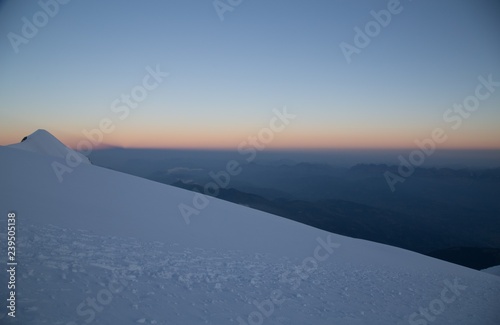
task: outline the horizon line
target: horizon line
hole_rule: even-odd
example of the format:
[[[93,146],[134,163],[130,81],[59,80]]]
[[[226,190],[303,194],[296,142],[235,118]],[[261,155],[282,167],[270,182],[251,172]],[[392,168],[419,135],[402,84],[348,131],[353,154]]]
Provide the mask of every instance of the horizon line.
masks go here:
[[[355,151],[398,151],[417,150],[421,150],[418,146],[412,147],[271,147],[260,150],[254,147],[253,148],[259,152],[278,151]],[[135,150],[166,150],[195,151],[238,151],[238,147],[170,147],[144,146],[140,147],[134,146],[127,146],[105,145],[103,146],[95,146],[92,150],[107,150],[112,149]],[[446,147],[440,148],[436,147],[434,151],[500,151],[500,147],[466,147],[462,148],[454,147]],[[73,146],[67,146],[74,150],[78,150]],[[252,146],[248,146],[245,148],[249,148]]]

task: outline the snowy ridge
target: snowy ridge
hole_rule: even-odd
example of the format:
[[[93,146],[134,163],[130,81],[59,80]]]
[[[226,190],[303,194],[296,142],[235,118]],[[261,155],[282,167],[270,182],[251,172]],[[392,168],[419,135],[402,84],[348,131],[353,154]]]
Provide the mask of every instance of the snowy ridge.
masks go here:
[[[30,135],[23,141],[19,143],[10,145],[7,147],[18,149],[34,152],[38,153],[63,159],[67,157],[68,153],[80,157],[82,163],[90,163],[89,159],[85,156],[71,149],[66,146],[55,137],[51,134],[45,130],[39,129]]]
[[[496,275],[500,277],[500,265],[496,266],[495,266],[485,269],[483,269],[482,272],[485,272],[491,274]]]
[[[0,207],[3,214],[14,210],[17,215],[18,283],[17,318],[10,318],[0,309],[0,324],[281,324],[419,324],[470,324],[499,325],[500,313],[497,307],[500,296],[500,277],[437,260],[398,248],[337,235],[252,209],[211,198],[207,207],[187,225],[178,210],[179,203],[191,204],[194,193],[87,164],[79,165],[61,184],[54,175],[50,163],[61,158],[0,146]],[[1,272],[0,287],[7,283],[7,273]],[[1,243],[5,242],[6,234],[3,224],[0,228]],[[5,263],[6,254],[1,253],[0,262]]]

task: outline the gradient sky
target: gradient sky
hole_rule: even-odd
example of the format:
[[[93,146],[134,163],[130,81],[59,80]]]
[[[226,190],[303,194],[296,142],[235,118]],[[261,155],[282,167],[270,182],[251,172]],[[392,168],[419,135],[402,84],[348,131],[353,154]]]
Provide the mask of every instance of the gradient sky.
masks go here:
[[[111,118],[116,129],[102,139],[105,144],[127,147],[214,147],[233,148],[268,124],[273,115],[272,109],[286,107],[298,117],[267,146],[275,148],[412,148],[415,139],[427,138],[435,127],[443,127],[450,137],[441,148],[500,148],[500,87],[455,131],[443,119],[443,113],[475,91],[479,76],[492,75],[494,80],[500,80],[500,7],[495,0],[401,1],[402,12],[392,16],[391,22],[348,64],[340,48],[342,42],[353,44],[355,26],[362,28],[373,19],[369,11],[386,9],[389,1],[307,0],[244,0],[220,20],[211,0],[122,1],[73,0],[59,9],[27,44],[19,44],[19,53],[15,52],[8,36],[11,32],[22,36],[23,16],[30,22],[41,8],[39,2],[10,0],[0,4],[0,145],[19,142],[22,137],[40,128],[46,129],[67,144],[74,146],[83,136],[82,131],[97,128],[102,118]],[[123,121],[110,108],[112,102],[142,82],[147,66],[157,66],[170,75]]]

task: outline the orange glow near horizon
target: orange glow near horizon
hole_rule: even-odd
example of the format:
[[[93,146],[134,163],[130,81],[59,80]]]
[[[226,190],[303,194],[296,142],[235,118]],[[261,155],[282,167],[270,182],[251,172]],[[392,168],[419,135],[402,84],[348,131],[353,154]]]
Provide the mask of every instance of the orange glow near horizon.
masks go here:
[[[145,135],[131,139],[115,138],[94,147],[97,148],[113,147],[132,148],[169,149],[192,149],[235,150],[241,145],[248,147],[253,146],[251,142],[251,136],[231,137],[222,134],[200,135],[185,135],[172,133],[168,133],[161,136],[151,136]],[[278,150],[289,150],[298,149],[302,150],[341,149],[405,149],[417,147],[415,143],[409,137],[395,142],[392,137],[385,137],[384,135],[376,136],[371,135],[368,139],[356,138],[351,138],[343,136],[338,136],[310,135],[305,136],[298,134],[285,137],[275,136],[275,139],[267,144],[259,141],[265,149]],[[455,149],[459,150],[468,149],[489,149],[496,150],[500,149],[500,144],[496,141],[479,141],[475,141],[464,139],[450,139],[442,144],[436,144],[437,149]],[[81,138],[67,143],[75,149],[79,141],[85,140],[85,138]]]
[[[104,134],[101,142],[96,138],[92,145],[92,149],[111,147],[137,148],[208,149],[218,149],[235,150],[241,144],[246,142],[245,146],[251,146],[250,137],[258,138],[260,129],[242,128],[226,129],[219,129],[212,127],[198,128],[195,133],[180,126],[166,130],[162,128],[153,128],[143,129],[139,132],[133,129],[125,130],[117,130],[109,134]],[[284,149],[290,150],[295,149],[307,150],[324,149],[403,149],[416,148],[415,139],[421,140],[429,137],[430,133],[408,131],[404,134],[398,131],[369,130],[362,133],[348,130],[335,130],[328,132],[315,130],[307,132],[291,128],[283,132],[274,134],[273,139],[267,143],[260,142],[267,149],[279,150]],[[472,149],[496,150],[500,149],[500,135],[483,132],[462,132],[464,133],[448,134],[448,140],[435,146],[439,149]],[[83,134],[62,132],[48,130],[62,142],[72,148],[76,148],[81,141],[88,140]],[[4,133],[0,139],[1,146],[20,142],[23,137],[31,132],[21,134],[19,130]]]

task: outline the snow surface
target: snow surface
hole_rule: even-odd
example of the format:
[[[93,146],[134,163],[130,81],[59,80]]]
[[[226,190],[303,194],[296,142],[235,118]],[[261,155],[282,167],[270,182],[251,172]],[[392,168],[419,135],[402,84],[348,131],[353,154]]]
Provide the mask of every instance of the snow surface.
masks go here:
[[[482,272],[484,272],[495,275],[500,276],[500,265],[496,266],[495,266],[485,269],[483,269]]]
[[[81,164],[59,182],[51,166],[54,159],[64,165],[59,144],[44,132],[36,132],[29,138],[31,151],[19,145],[0,148],[0,214],[1,263],[6,266],[6,235],[7,213],[13,211],[17,214],[17,306],[15,319],[6,315],[7,309],[0,305],[0,324],[206,324],[417,324],[467,324],[500,325],[500,277],[452,264],[394,247],[337,235],[252,209],[209,197],[209,204],[187,224],[179,211],[179,204],[193,205],[194,193],[88,164]],[[8,274],[0,273],[1,296],[6,302]]]

